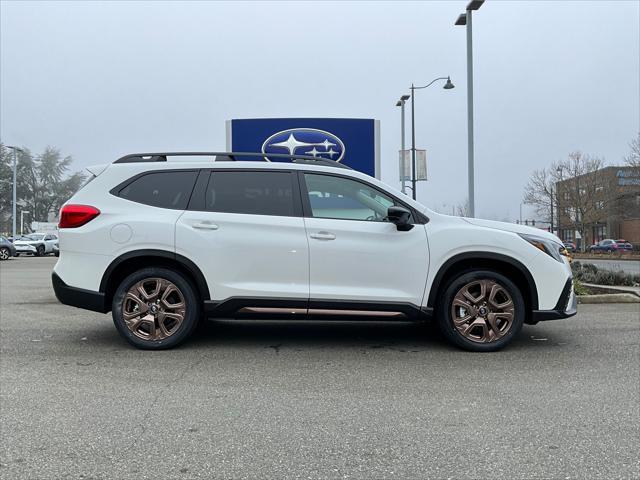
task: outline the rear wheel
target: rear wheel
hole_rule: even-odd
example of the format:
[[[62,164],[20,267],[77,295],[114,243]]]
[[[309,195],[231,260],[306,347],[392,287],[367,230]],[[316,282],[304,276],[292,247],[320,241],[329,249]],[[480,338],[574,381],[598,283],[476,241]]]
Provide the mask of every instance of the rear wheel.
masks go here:
[[[195,290],[189,281],[178,272],[164,268],[146,268],[129,275],[117,289],[112,302],[112,314],[115,325],[121,335],[131,344],[142,349],[165,349],[173,347],[186,340],[197,326],[200,315],[200,305]]]
[[[442,304],[438,311],[438,320],[441,331],[450,342],[464,349],[474,351],[496,351],[507,345],[522,328],[525,314],[524,298],[518,288],[507,278],[501,274],[491,271],[475,271],[462,274],[449,283],[444,293]]]
[[[9,249],[5,247],[1,247],[3,248],[0,248],[0,260],[5,260],[9,259],[11,255]]]

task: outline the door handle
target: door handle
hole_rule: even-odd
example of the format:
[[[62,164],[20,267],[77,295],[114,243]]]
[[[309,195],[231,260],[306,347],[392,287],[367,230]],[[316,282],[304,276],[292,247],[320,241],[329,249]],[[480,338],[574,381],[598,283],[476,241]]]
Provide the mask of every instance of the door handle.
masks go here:
[[[202,222],[200,223],[196,223],[191,226],[196,229],[212,230],[216,230],[219,228],[217,224],[206,222]]]
[[[315,239],[322,240],[334,240],[336,237],[336,235],[330,232],[324,231],[318,231],[320,232],[310,234],[310,237]]]

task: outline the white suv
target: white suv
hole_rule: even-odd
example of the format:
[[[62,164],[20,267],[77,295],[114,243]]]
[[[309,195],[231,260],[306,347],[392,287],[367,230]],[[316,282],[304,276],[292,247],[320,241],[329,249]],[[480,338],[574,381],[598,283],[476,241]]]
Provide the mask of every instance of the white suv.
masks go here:
[[[556,236],[538,229],[505,223],[437,214],[377,180],[333,162],[306,157],[269,154],[269,162],[257,154],[211,153],[130,154],[111,164],[88,168],[95,177],[62,207],[59,227],[60,257],[51,276],[56,295],[63,304],[111,314],[118,330],[133,346],[149,349],[171,348],[188,338],[202,317],[247,318],[426,320],[435,317],[446,338],[461,348],[477,351],[494,351],[509,343],[526,323],[569,317],[577,313],[571,271],[565,248]],[[166,160],[178,156],[184,161]]]

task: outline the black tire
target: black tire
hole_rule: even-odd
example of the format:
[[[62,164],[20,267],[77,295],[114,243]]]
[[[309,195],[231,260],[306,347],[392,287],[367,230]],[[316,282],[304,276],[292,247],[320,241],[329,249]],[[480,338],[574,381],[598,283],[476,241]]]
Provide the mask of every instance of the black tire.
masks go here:
[[[488,270],[478,270],[465,272],[451,280],[445,288],[441,303],[438,307],[437,312],[438,323],[441,331],[447,340],[453,344],[463,349],[476,352],[489,352],[499,350],[507,345],[520,331],[523,325],[525,316],[525,305],[523,297],[520,291],[513,282],[500,273]],[[483,343],[479,340],[473,340],[464,335],[454,324],[453,303],[456,296],[465,286],[472,285],[476,282],[485,280],[492,284],[496,284],[504,290],[512,302],[513,313],[510,325],[499,338],[495,338],[495,334],[493,329],[487,327],[487,332],[494,336],[492,339]],[[471,324],[467,323],[458,327],[462,329]],[[478,329],[483,330],[480,325]],[[485,321],[485,326],[489,323]],[[476,308],[475,304],[471,305]]]
[[[54,253],[55,257],[59,257],[60,255],[59,251],[57,251]]]
[[[168,349],[176,346],[186,340],[194,331],[200,320],[201,303],[191,282],[181,274],[171,269],[158,267],[151,267],[134,272],[123,280],[116,290],[112,303],[112,315],[115,326],[121,335],[131,344],[139,349],[154,350]],[[138,283],[147,279],[152,283],[156,278],[172,283],[179,291],[183,298],[185,309],[182,322],[170,335],[165,338],[157,340],[140,338],[141,329],[136,330],[137,334],[128,326],[124,319],[123,308],[129,308],[131,304],[124,304],[127,292]],[[154,322],[147,322],[156,325],[160,325],[155,319]]]
[[[19,257],[20,255],[20,253],[16,253],[15,256],[15,257]]]
[[[45,252],[45,247],[41,245],[39,245],[36,249],[36,253],[33,255],[40,257],[44,256]]]
[[[0,260],[7,260],[11,257],[11,253],[9,249],[5,247],[1,247],[3,248],[0,248]]]

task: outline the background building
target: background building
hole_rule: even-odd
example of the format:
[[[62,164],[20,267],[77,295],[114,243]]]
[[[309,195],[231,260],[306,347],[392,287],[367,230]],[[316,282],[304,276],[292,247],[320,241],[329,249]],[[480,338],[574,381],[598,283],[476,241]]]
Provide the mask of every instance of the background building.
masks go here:
[[[558,225],[560,238],[586,247],[605,238],[624,239],[633,243],[640,243],[640,171],[632,167],[611,166],[586,174],[564,180],[556,183],[556,199],[559,218]]]

